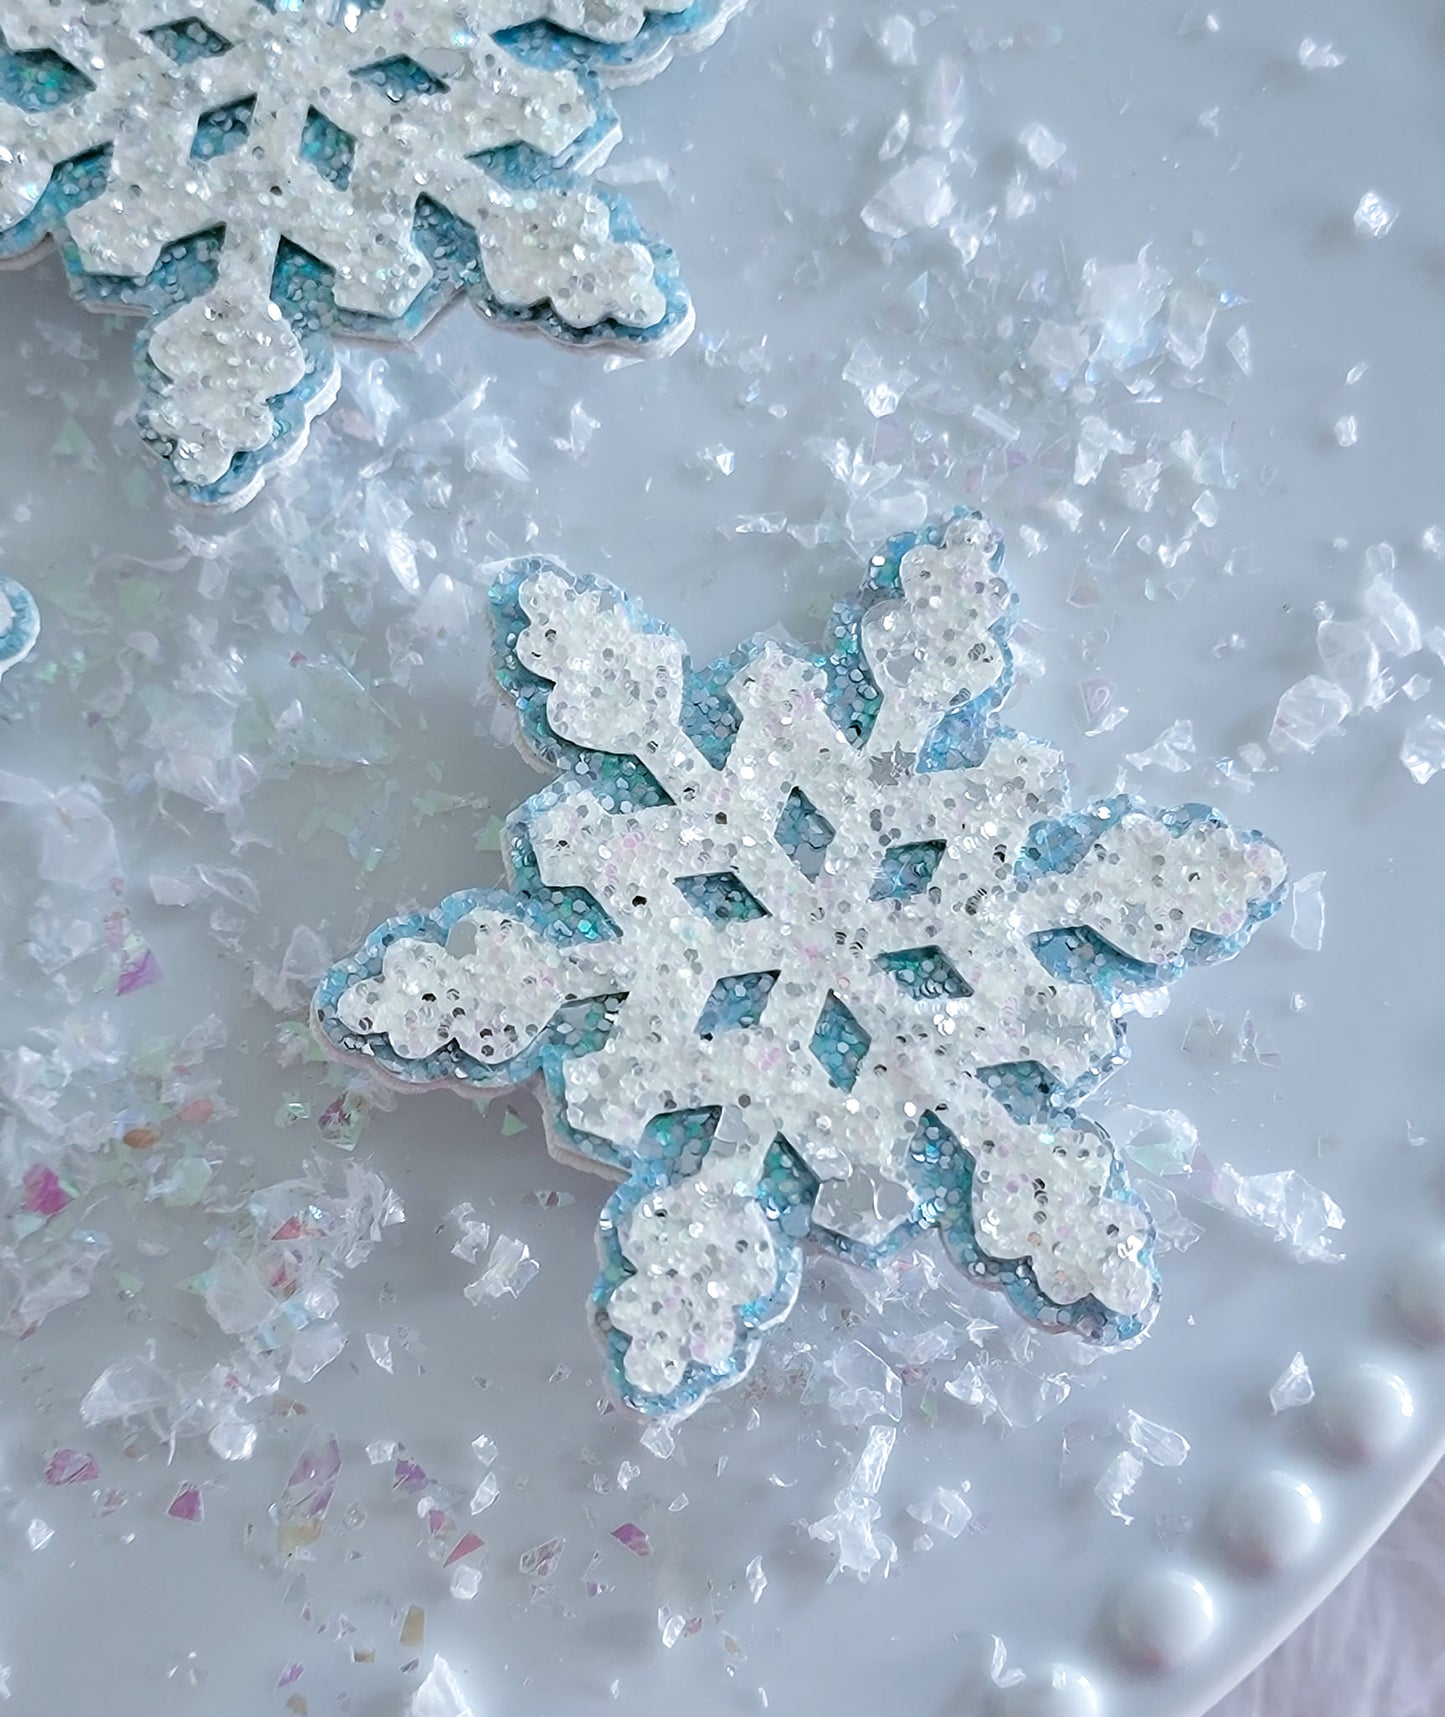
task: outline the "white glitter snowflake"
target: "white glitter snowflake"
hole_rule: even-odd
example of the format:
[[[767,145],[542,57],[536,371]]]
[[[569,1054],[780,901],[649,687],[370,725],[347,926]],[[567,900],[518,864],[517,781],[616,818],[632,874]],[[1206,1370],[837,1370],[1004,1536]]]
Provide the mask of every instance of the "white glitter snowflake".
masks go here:
[[[788,1313],[806,1241],[868,1265],[933,1226],[954,1258],[1039,1323],[1112,1344],[1139,1336],[1157,1301],[1151,1226],[1106,1138],[1070,1106],[1120,1061],[1127,999],[1236,949],[1279,901],[1285,870],[1275,847],[1199,806],[1158,813],[1119,797],[1071,813],[1060,755],[997,721],[1010,678],[1011,603],[996,533],[975,515],[896,540],[874,558],[860,602],[836,612],[823,656],[765,637],[702,671],[691,667],[681,641],[614,591],[537,560],[514,566],[492,588],[496,674],[517,707],[524,747],[559,779],[516,811],[508,828],[510,891],[470,891],[382,927],[320,986],[315,1017],[324,1043],[403,1082],[484,1091],[540,1074],[550,1143],[559,1157],[624,1178],[603,1212],[595,1315],[623,1399],[643,1411],[683,1412],[748,1368],[761,1330]]]
[[[82,297],[95,308],[137,310],[150,318],[139,342],[142,433],[192,498],[236,504],[255,492],[271,463],[300,449],[311,421],[337,391],[332,334],[409,336],[460,290],[490,317],[537,326],[559,337],[665,350],[687,337],[692,312],[667,250],[643,238],[623,201],[587,181],[619,135],[603,86],[651,74],[676,49],[710,42],[743,0],[0,0],[0,260],[24,254],[54,235]]]

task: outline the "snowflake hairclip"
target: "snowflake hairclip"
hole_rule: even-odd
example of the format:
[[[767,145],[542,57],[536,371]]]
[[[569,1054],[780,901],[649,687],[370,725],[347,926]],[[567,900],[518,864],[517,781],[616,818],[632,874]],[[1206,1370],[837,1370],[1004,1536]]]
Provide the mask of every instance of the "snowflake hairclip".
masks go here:
[[[326,1047],[400,1082],[480,1094],[539,1075],[550,1146],[559,1158],[622,1180],[603,1209],[593,1314],[621,1397],[639,1411],[681,1413],[748,1370],[763,1330],[788,1314],[807,1244],[869,1266],[931,1227],[968,1275],[999,1287],[1028,1319],[1102,1343],[1130,1342],[1144,1331],[1158,1299],[1151,1222],[1104,1135],[1071,1106],[1122,1060],[1127,998],[1235,951],[1278,904],[1286,873],[1277,849],[1198,805],[1159,813],[1120,796],[1071,812],[1060,754],[1001,725],[1013,607],[996,533],[974,514],[946,524],[896,539],[874,558],[859,602],[836,610],[821,656],[764,636],[705,669],[691,666],[681,640],[611,588],[537,559],[513,564],[491,588],[495,674],[518,711],[522,747],[559,779],[524,803],[507,823],[508,891],[471,890],[383,925],[319,986],[314,1021]]]
[[[408,337],[460,291],[493,320],[537,326],[559,338],[664,350],[686,338],[693,313],[668,250],[642,236],[624,200],[587,182],[619,135],[604,86],[650,75],[677,49],[711,42],[743,0],[100,0],[0,0],[0,263],[55,236],[80,297],[94,309],[136,311],[148,317],[138,343],[141,430],[180,489],[196,500],[240,504],[262,484],[268,464],[300,450],[312,418],[330,404],[339,385],[332,336]]]
[[[38,607],[29,591],[13,579],[0,575],[0,676],[30,654],[38,639],[40,627]]]

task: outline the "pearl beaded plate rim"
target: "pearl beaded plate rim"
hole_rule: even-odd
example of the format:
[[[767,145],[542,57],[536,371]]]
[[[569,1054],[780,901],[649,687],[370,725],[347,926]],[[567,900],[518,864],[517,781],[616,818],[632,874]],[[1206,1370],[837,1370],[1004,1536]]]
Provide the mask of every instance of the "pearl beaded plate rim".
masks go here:
[[[1438,1235],[1405,1259],[1373,1296],[1386,1336],[1366,1357],[1338,1356],[1319,1381],[1315,1397],[1293,1421],[1283,1415],[1254,1436],[1237,1475],[1217,1488],[1205,1517],[1180,1554],[1150,1558],[1105,1594],[1084,1650],[1072,1661],[1010,1665],[1005,1652],[994,1656],[984,1707],[992,1717],[1203,1717],[1314,1610],[1379,1538],[1445,1454],[1439,1395],[1445,1376],[1445,1236]]]

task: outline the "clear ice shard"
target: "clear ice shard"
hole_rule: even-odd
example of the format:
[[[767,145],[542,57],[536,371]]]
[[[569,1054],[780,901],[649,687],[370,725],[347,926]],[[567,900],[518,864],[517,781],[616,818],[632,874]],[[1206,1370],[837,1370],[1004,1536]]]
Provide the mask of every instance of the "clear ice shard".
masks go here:
[[[1269,735],[1270,747],[1277,752],[1312,751],[1322,739],[1340,729],[1352,710],[1352,699],[1339,685],[1318,675],[1309,675],[1286,690],[1279,700]]]
[[[408,1717],[473,1717],[473,1711],[447,1661],[437,1655],[425,1680],[415,1691],[408,1707]]]
[[[948,162],[940,157],[926,154],[896,172],[861,210],[861,219],[870,230],[885,238],[900,239],[915,231],[936,227],[953,211],[956,199],[949,181]]]

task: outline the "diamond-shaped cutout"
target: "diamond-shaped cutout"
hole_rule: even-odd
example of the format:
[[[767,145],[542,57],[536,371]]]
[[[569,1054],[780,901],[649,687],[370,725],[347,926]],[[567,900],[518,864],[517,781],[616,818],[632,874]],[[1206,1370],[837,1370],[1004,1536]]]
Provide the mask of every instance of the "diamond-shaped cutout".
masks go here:
[[[58,107],[95,88],[93,82],[68,61],[48,48],[15,52],[7,51],[0,36],[0,102],[31,112],[41,112]]]
[[[922,1001],[966,998],[974,993],[941,949],[932,945],[878,956],[877,964],[891,975],[912,999]]]
[[[355,139],[314,107],[309,110],[302,136],[301,155],[321,176],[342,190],[349,184],[355,155]]]
[[[408,98],[444,92],[449,86],[409,56],[398,55],[356,70],[352,75],[356,80],[377,87],[394,102],[402,102]]]
[[[821,872],[827,849],[837,832],[801,790],[795,787],[789,795],[774,831],[774,839],[810,881]]]
[[[873,900],[910,898],[927,890],[946,849],[945,841],[935,840],[900,844],[889,848],[884,854],[870,894]]]
[[[675,885],[693,909],[717,924],[750,921],[768,915],[766,909],[733,872],[727,871],[674,878]]]
[[[830,991],[818,1018],[810,1045],[813,1054],[823,1066],[831,1082],[841,1090],[850,1091],[856,1081],[859,1068],[872,1040],[847,1007]]]
[[[200,59],[221,55],[232,49],[232,43],[195,17],[193,16],[151,28],[144,33],[160,51],[175,63],[184,65]]]
[[[709,1040],[725,1031],[755,1027],[761,1020],[772,988],[780,973],[774,971],[734,975],[718,980],[710,994],[696,1027],[697,1035]]]
[[[208,110],[199,117],[191,149],[192,159],[209,160],[230,153],[241,146],[249,135],[254,111],[255,97],[248,97],[237,101]]]

